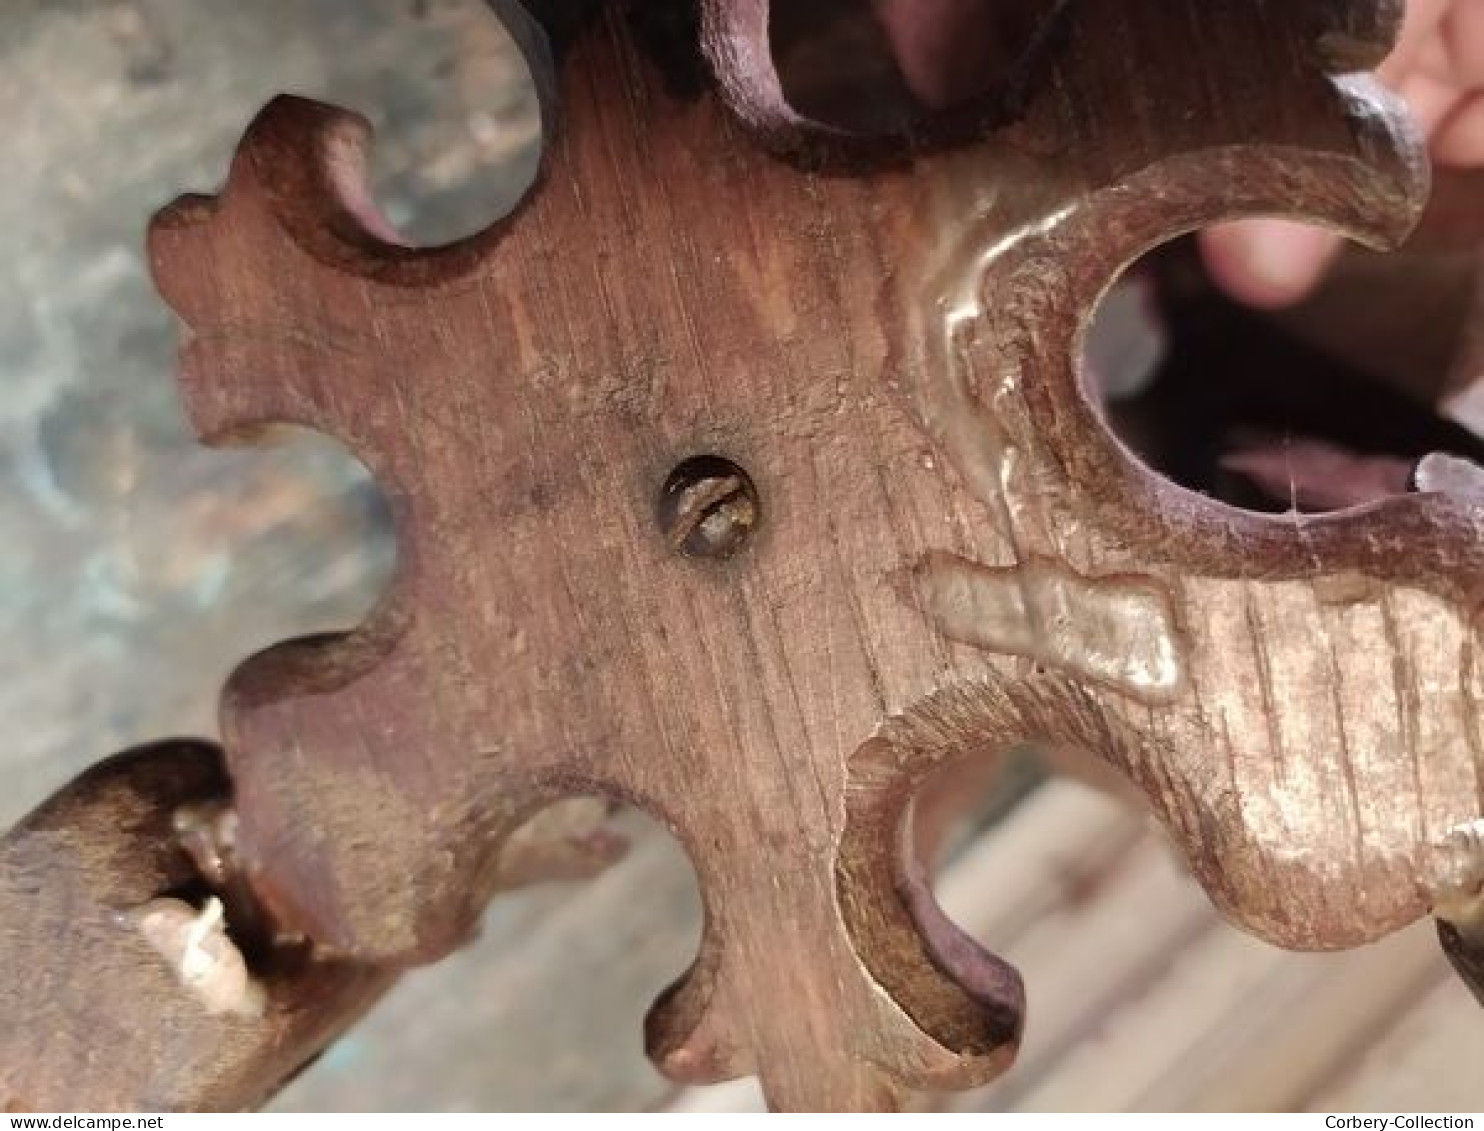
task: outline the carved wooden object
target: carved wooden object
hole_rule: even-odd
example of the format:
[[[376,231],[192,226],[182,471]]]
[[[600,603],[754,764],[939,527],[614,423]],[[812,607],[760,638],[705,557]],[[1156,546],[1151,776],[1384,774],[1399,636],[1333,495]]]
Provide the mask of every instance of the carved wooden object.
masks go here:
[[[891,1107],[911,1090],[964,1087],[1009,1066],[1025,1011],[1019,976],[942,918],[906,849],[911,798],[941,766],[1027,741],[1083,749],[1143,791],[1205,888],[1234,921],[1285,947],[1353,947],[1428,913],[1441,892],[1476,889],[1484,748],[1479,732],[1480,510],[1469,468],[1440,489],[1322,518],[1240,513],[1156,479],[1110,436],[1078,375],[1078,335],[1103,290],[1135,256],[1180,232],[1246,212],[1299,213],[1383,246],[1405,235],[1426,193],[1418,146],[1394,103],[1364,76],[1394,35],[1395,5],[1356,0],[1298,3],[1099,0],[1053,5],[1004,84],[978,101],[873,138],[837,133],[790,110],[771,61],[765,0],[706,0],[696,32],[710,80],[686,68],[684,30],[654,56],[636,46],[625,12],[609,8],[561,67],[560,99],[535,25],[505,4],[546,99],[549,141],[539,179],[515,214],[459,245],[429,250],[400,246],[369,203],[360,171],[366,128],[349,114],[291,98],[274,102],[249,130],[220,197],[184,199],[155,222],[150,246],[160,289],[187,326],[181,387],[202,436],[221,444],[282,421],[330,432],[366,463],[389,497],[400,529],[400,572],[377,612],[349,637],[280,646],[243,666],[224,695],[225,755],[236,807],[235,866],[275,939],[301,938],[343,1015],[388,971],[439,958],[466,941],[497,881],[502,843],[535,812],[577,794],[632,801],[667,823],[695,861],[708,912],[701,954],[647,1020],[651,1054],[677,1080],[757,1074],[777,1107]],[[72,872],[88,890],[39,931],[54,938],[80,906],[99,923],[85,950],[134,971],[156,961],[97,908],[128,908],[172,886],[164,863],[125,893],[95,889],[88,845]],[[34,842],[40,816],[13,834],[0,875],[7,1004],[54,845]],[[107,1065],[83,1089],[120,1105],[246,1104],[258,1095],[226,1061],[176,1066],[176,1090],[130,1091]],[[37,1105],[62,1095],[53,1069],[0,1036],[0,1096]],[[250,1021],[264,1075],[326,1038],[281,1019],[270,1009]],[[158,969],[146,996],[178,1036],[198,1026],[189,998]],[[55,1031],[79,1024],[84,1002],[31,987],[22,1007]],[[139,1035],[141,1055],[166,1064],[177,1046]],[[129,825],[142,846],[162,830]]]

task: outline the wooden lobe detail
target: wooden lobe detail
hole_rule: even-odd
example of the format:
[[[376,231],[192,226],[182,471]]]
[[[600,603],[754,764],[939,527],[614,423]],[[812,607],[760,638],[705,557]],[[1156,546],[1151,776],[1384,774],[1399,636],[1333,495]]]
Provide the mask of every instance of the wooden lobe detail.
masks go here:
[[[399,526],[401,557],[395,584],[367,623],[345,638],[288,644],[252,659],[230,681],[222,715],[244,857],[261,900],[324,947],[365,962],[432,961],[466,940],[491,889],[499,845],[527,816],[561,797],[590,793],[635,802],[671,827],[695,862],[707,911],[700,956],[648,1019],[651,1053],[674,1078],[700,1081],[756,1071],[777,1107],[890,1107],[906,1089],[966,1086],[999,1072],[1013,1055],[1024,1009],[1018,975],[944,922],[910,863],[903,826],[914,789],[946,761],[1027,740],[1085,747],[1140,785],[1210,894],[1236,922],[1288,947],[1353,946],[1424,913],[1449,832],[1481,815],[1474,612],[1481,561],[1477,503],[1437,493],[1319,518],[1241,514],[1158,480],[1112,440],[1079,381],[1078,336],[1105,287],[1136,255],[1179,232],[1244,213],[1297,213],[1383,246],[1406,234],[1426,192],[1420,149],[1397,106],[1367,78],[1326,73],[1385,54],[1395,4],[1092,0],[1060,6],[1005,98],[896,139],[852,139],[787,113],[767,56],[767,3],[713,1],[702,8],[702,41],[721,96],[675,97],[611,9],[566,61],[541,173],[519,209],[486,231],[442,250],[400,247],[369,204],[360,176],[365,124],[327,106],[280,99],[249,129],[220,198],[183,200],[155,222],[150,245],[158,286],[189,327],[180,384],[203,438],[223,443],[274,421],[308,425],[345,441],[383,485]],[[733,459],[757,484],[762,518],[748,547],[725,562],[678,556],[655,520],[656,497],[671,468],[697,453]]]

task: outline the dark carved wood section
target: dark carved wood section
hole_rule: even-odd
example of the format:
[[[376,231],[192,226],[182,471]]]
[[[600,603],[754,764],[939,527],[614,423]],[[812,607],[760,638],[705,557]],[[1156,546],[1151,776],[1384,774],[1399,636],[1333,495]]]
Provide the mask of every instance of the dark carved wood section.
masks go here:
[[[206,923],[193,943],[189,926],[199,920],[190,904],[206,885],[175,824],[180,813],[226,799],[229,789],[218,752],[201,744],[171,743],[119,755],[85,774],[10,832],[0,846],[0,980],[7,1024],[0,1031],[0,1110],[231,1110],[261,1103],[316,1051],[357,1018],[391,982],[392,973],[259,939],[229,938]]]
[[[1235,512],[1153,477],[1110,437],[1079,381],[1076,339],[1104,287],[1134,256],[1181,231],[1246,212],[1296,212],[1384,246],[1406,235],[1426,192],[1419,150],[1395,104],[1366,78],[1327,72],[1380,57],[1394,28],[1394,4],[1091,0],[1058,8],[1004,89],[895,137],[851,138],[790,112],[769,59],[767,3],[714,3],[702,8],[699,36],[720,93],[687,96],[633,45],[623,13],[611,9],[565,59],[542,176],[519,210],[486,232],[441,250],[402,247],[368,203],[360,174],[365,128],[345,113],[289,98],[273,103],[248,132],[220,198],[182,200],[155,223],[150,245],[159,288],[188,326],[181,386],[206,441],[236,441],[273,422],[306,424],[344,440],[387,491],[401,533],[399,575],[375,615],[349,637],[286,644],[245,664],[226,689],[224,719],[239,864],[270,919],[342,959],[383,970],[440,958],[465,941],[500,877],[501,845],[534,812],[576,794],[636,802],[672,828],[695,862],[708,912],[701,954],[648,1019],[650,1053],[677,1080],[756,1074],[781,1108],[895,1107],[911,1089],[966,1087],[1007,1067],[1025,1012],[1018,975],[939,914],[906,851],[911,797],[940,765],[1028,740],[1080,749],[1119,770],[1144,792],[1215,901],[1236,921],[1284,946],[1348,947],[1424,914],[1480,804],[1474,612],[1481,566],[1475,499],[1437,492],[1316,519]],[[678,553],[659,500],[672,471],[697,455],[731,460],[755,490],[744,546],[717,558]],[[737,522],[730,487],[697,499],[710,521]]]

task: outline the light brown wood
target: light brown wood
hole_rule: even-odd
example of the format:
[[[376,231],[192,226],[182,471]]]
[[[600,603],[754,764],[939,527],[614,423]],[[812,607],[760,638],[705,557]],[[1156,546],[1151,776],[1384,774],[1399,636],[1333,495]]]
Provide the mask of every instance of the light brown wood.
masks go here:
[[[440,958],[466,940],[499,877],[502,845],[534,812],[590,793],[635,802],[671,827],[696,864],[708,916],[697,962],[649,1017],[650,1053],[676,1079],[697,1082],[756,1072],[777,1107],[894,1107],[911,1090],[987,1081],[1011,1062],[1023,1018],[1019,975],[951,926],[926,891],[908,851],[911,798],[945,764],[1027,742],[1082,748],[1139,786],[1212,897],[1237,922],[1284,946],[1352,946],[1403,926],[1479,864],[1458,834],[1480,816],[1474,622],[1481,565],[1474,496],[1433,493],[1321,518],[1240,514],[1154,478],[1111,438],[1078,379],[1077,337],[1104,288],[1140,252],[1182,231],[1247,212],[1300,213],[1381,245],[1403,237],[1420,209],[1427,177],[1398,107],[1367,79],[1325,73],[1376,62],[1394,30],[1395,6],[1356,1],[1287,6],[1098,0],[1054,8],[1005,89],[886,137],[845,136],[790,111],[768,58],[767,3],[704,3],[699,37],[721,97],[692,89],[671,41],[662,68],[640,56],[621,13],[612,9],[568,59],[542,175],[520,209],[489,231],[442,250],[404,248],[368,203],[360,175],[363,125],[327,107],[285,98],[250,129],[220,198],[184,200],[159,218],[150,241],[158,284],[189,329],[181,384],[202,436],[223,443],[285,421],[329,431],[360,457],[385,489],[400,526],[400,573],[375,615],[349,637],[284,645],[247,663],[228,686],[223,719],[242,870],[269,919],[328,953],[383,969]]]
[[[649,1020],[653,1053],[675,1077],[700,1080],[756,1071],[780,1106],[878,1106],[903,1089],[972,1083],[1004,1067],[1020,1023],[1019,980],[902,890],[898,829],[916,785],[945,760],[1017,740],[1087,746],[1147,789],[1214,896],[1242,921],[1287,945],[1346,946],[1394,928],[1425,910],[1432,841],[1474,816],[1467,574],[1446,561],[1471,551],[1466,503],[1403,499],[1368,515],[1294,522],[1234,515],[1153,480],[1112,443],[1076,385],[1075,334],[1104,285],[1136,253],[1179,230],[1239,212],[1295,208],[1379,240],[1403,234],[1423,196],[1415,151],[1379,90],[1298,64],[1276,84],[1285,103],[1231,97],[1251,53],[1312,59],[1319,27],[1241,7],[1174,22],[1164,5],[1088,4],[1046,37],[1027,111],[989,142],[881,165],[892,145],[827,135],[785,114],[767,76],[764,5],[708,7],[702,36],[732,106],[792,162],[766,155],[710,100],[677,101],[634,53],[616,16],[578,50],[541,180],[516,216],[461,246],[421,252],[389,245],[355,186],[361,131],[352,120],[306,103],[280,102],[253,128],[218,204],[182,204],[156,226],[153,249],[160,286],[193,330],[183,381],[191,411],[208,439],[283,420],[321,427],[347,442],[383,484],[401,521],[402,569],[378,615],[350,639],[284,648],[248,664],[229,688],[225,725],[248,862],[265,903],[312,938],[368,961],[427,961],[458,945],[487,895],[491,855],[507,831],[550,799],[589,790],[633,799],[672,826],[697,863],[709,917],[698,963]],[[656,517],[657,495],[684,459],[712,454],[736,461],[757,486],[761,516],[749,545],[724,562],[683,558]],[[871,176],[819,177],[805,167],[876,162]],[[1154,122],[1141,106],[1188,108]]]

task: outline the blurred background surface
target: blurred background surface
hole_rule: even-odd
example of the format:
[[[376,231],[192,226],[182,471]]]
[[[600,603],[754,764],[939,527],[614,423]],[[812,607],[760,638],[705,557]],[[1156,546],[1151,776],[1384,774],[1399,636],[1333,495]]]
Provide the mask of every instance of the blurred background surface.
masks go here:
[[[508,208],[531,178],[539,137],[525,74],[496,20],[475,0],[10,0],[0,12],[0,110],[11,173],[0,182],[0,695],[6,722],[0,756],[0,821],[10,823],[99,756],[164,735],[214,735],[216,692],[238,661],[276,640],[355,624],[388,578],[395,551],[376,488],[333,442],[304,433],[269,451],[208,451],[195,446],[172,389],[174,322],[151,290],[141,250],[148,215],[181,191],[215,189],[242,128],[272,94],[288,90],[356,108],[377,126],[376,194],[389,218],[418,242],[439,242],[482,226]],[[1017,776],[989,801],[940,874],[941,899],[954,918],[1024,971],[1032,1003],[1029,1033],[1017,1068],[983,1093],[946,1102],[976,1108],[1266,1108],[1467,1110],[1484,1106],[1473,1050],[1484,1017],[1448,973],[1425,924],[1375,947],[1337,956],[1283,955],[1224,926],[1144,819],[1083,787]],[[649,1002],[693,957],[701,918],[692,872],[676,845],[647,821],[624,817],[634,845],[624,862],[587,884],[544,886],[497,899],[478,943],[438,967],[410,975],[382,1006],[279,1097],[281,1110],[735,1108],[758,1104],[751,1083],[683,1090],[660,1079],[641,1054],[640,1020]]]

